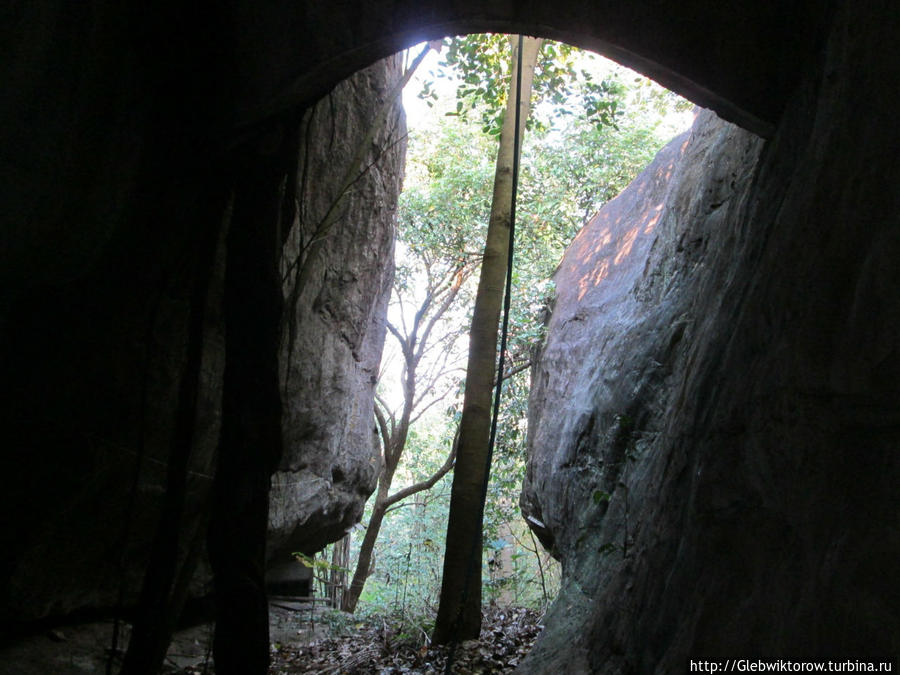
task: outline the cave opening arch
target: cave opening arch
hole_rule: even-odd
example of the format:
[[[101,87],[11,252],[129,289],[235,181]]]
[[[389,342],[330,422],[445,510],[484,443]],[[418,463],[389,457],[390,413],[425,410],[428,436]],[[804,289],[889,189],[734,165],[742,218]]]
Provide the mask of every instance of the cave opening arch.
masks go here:
[[[214,24],[230,26],[215,55],[226,55],[221,65],[208,56],[197,59],[198,69],[184,68],[164,50],[174,31],[183,54],[196,56],[221,36],[205,37],[208,16],[174,3],[134,36],[122,28],[145,16],[133,8],[116,10],[101,0],[86,4],[85,14],[97,8],[98,23],[62,22],[49,34],[43,21],[23,21],[12,45],[34,44],[9,61],[16,69],[8,105],[13,123],[3,126],[21,132],[12,147],[24,161],[10,168],[10,185],[23,184],[12,201],[14,214],[26,213],[34,224],[23,247],[12,238],[13,286],[32,287],[35,277],[68,290],[73,299],[72,314],[84,306],[84,324],[98,316],[120,328],[129,311],[110,288],[126,276],[120,270],[141,257],[144,241],[157,243],[146,257],[148,269],[166,254],[165,247],[204,218],[216,218],[214,200],[226,201],[218,184],[225,176],[236,192],[238,212],[246,215],[247,234],[275,228],[273,203],[284,167],[267,150],[269,122],[310,104],[340,80],[377,59],[423,39],[477,31],[530,33],[558,39],[608,55],[761,134],[772,128],[790,88],[790,75],[780,64],[806,54],[808,40],[783,40],[788,26],[808,24],[803,4],[786,11],[748,2],[717,8],[696,0],[668,8],[654,2],[499,3],[491,8],[479,2],[274,2],[262,7],[237,2],[214,17]],[[234,148],[227,172],[206,174],[208,163],[199,159],[191,136],[223,112],[199,107],[210,84],[190,92],[211,70],[228,91],[210,100],[209,106],[227,102],[228,139]],[[250,308],[266,307],[272,296],[252,291],[264,276],[247,269],[244,288],[237,281],[232,309],[244,304],[243,322],[249,326],[258,316]],[[73,111],[72,117],[18,124],[17,107],[24,109],[38,93],[48,110]],[[123,163],[133,136],[143,139],[151,157],[141,165]],[[261,330],[245,336],[257,354],[266,353],[272,337]],[[45,373],[68,355],[81,356],[80,345],[46,359]],[[257,400],[245,402],[270,426],[263,404]],[[83,64],[73,86],[64,86],[64,76]],[[244,363],[247,378],[270,367]],[[20,11],[26,16],[51,3],[37,3]],[[20,405],[45,400],[38,393]],[[244,413],[248,408],[231,401],[232,409]],[[64,150],[53,156],[44,149],[55,146]],[[90,127],[105,124],[103,137]],[[40,145],[28,145],[27,138],[40,138]],[[261,261],[270,253],[256,249]],[[96,295],[84,300],[84,288]],[[87,277],[95,284],[76,285]],[[49,45],[59,49],[36,53]],[[241,365],[239,355],[228,366]]]
[[[147,306],[165,291],[178,309],[189,305],[184,289],[198,273],[189,238],[221,214],[233,191],[249,234],[274,231],[281,167],[269,151],[278,141],[275,119],[295,114],[363,65],[422,39],[466,31],[538,33],[616,57],[691,99],[762,135],[778,125],[753,193],[754,220],[747,219],[746,241],[765,243],[771,274],[764,285],[746,287],[748,305],[773,320],[778,353],[761,362],[760,370],[796,373],[800,382],[821,382],[821,397],[788,397],[810,429],[837,429],[809,455],[827,461],[818,474],[784,468],[782,494],[823,495],[794,520],[847,538],[839,551],[807,538],[806,560],[829,560],[829,571],[805,566],[808,593],[799,597],[787,583],[771,586],[788,606],[789,634],[819,653],[836,653],[827,644],[854,646],[846,629],[862,617],[858,636],[896,647],[896,614],[877,602],[895,596],[879,561],[896,559],[896,538],[886,538],[894,478],[895,381],[889,355],[897,295],[889,257],[896,251],[896,170],[884,150],[896,142],[895,105],[883,93],[897,78],[897,13],[887,4],[805,0],[782,3],[694,0],[562,0],[552,3],[457,0],[330,0],[205,3],[41,0],[17,5],[4,14],[0,72],[8,85],[0,111],[5,221],[0,269],[5,282],[0,309],[4,429],[10,429],[4,511],[16,514],[14,527],[4,532],[0,621],[27,620],[23,609],[64,612],[96,576],[81,552],[95,552],[107,541],[100,531],[120,509],[122,490],[92,489],[118,466],[127,464],[145,416],[169,430],[173,397],[158,396],[152,410],[139,401],[148,362],[174,383],[182,372],[183,330],[147,331]],[[256,334],[243,351],[232,344],[230,363],[265,352],[266,336]],[[757,629],[769,645],[787,644],[757,609]],[[158,334],[166,339],[152,362],[141,355]],[[782,395],[771,380],[752,403]],[[725,363],[739,373],[744,350]],[[246,457],[259,457],[257,445],[245,441]],[[795,438],[805,446],[817,437],[806,431]],[[748,634],[744,623],[735,623],[734,638]],[[274,411],[261,405],[256,423]],[[692,567],[681,565],[688,590]],[[99,528],[75,528],[92,519]],[[889,321],[872,321],[880,310]]]
[[[277,210],[271,208],[284,167],[272,164],[271,138],[288,138],[291,114],[314,102],[342,80],[379,59],[427,39],[478,32],[531,34],[554,39],[597,52],[652,78],[681,95],[762,136],[771,135],[790,89],[792,73],[782,68],[784,60],[805,58],[805,41],[784,39],[784,17],[777,17],[769,8],[752,6],[713,10],[699,2],[666,11],[646,12],[646,7],[611,3],[573,4],[552,8],[530,4],[526,11],[505,6],[491,13],[479,5],[456,3],[451,7],[436,3],[424,9],[398,5],[390,16],[387,8],[349,3],[330,9],[305,6],[303,18],[297,4],[277,5],[253,16],[235,17],[233,109],[229,122],[241,150],[242,175],[250,180],[235,184],[236,200],[246,214],[267,213],[277,220]],[[216,651],[222,660],[240,665],[235,672],[260,672],[265,659],[264,594],[253,601],[252,584],[227,597],[242,579],[241,561],[260,557],[265,535],[261,516],[249,520],[240,545],[226,544],[218,559],[228,558],[234,579],[221,583],[223,605],[257,607],[249,623],[231,611],[219,612]],[[219,471],[230,477],[219,493],[225,495],[217,521],[233,518],[240,508],[227,493],[246,494],[265,490],[262,472],[248,484],[237,468],[245,461],[248,439],[224,435]],[[241,325],[250,325],[245,289],[257,288],[260,304],[280,293],[272,283],[268,292],[259,283],[267,277],[266,268],[246,269],[233,286],[244,290],[234,298]],[[260,401],[247,398],[249,379],[241,375],[231,387],[226,370],[224,410],[236,414],[245,409],[261,410]],[[312,16],[330,17],[330,28],[298,38],[291,30]],[[271,346],[258,352],[271,354],[272,330],[266,339],[257,323],[253,334],[239,339],[245,345],[261,339]],[[260,362],[258,357],[238,357],[257,361],[243,369],[246,373],[278,370]],[[260,437],[275,439],[274,419]],[[766,58],[759,58],[759,43],[767,43]],[[248,222],[241,230],[252,233],[256,228]],[[212,541],[224,542],[214,527]],[[259,506],[266,500],[260,497],[253,501]],[[252,168],[257,162],[265,171]]]
[[[802,2],[788,9],[757,3],[707,3],[697,0],[681,3],[616,2],[612,0],[588,3],[570,0],[553,3],[495,3],[490,6],[472,0],[453,2],[340,3],[277,3],[265,9],[236,14],[235,62],[239,64],[234,78],[238,97],[233,120],[240,127],[318,98],[338,82],[371,63],[423,41],[454,35],[489,32],[533,35],[568,43],[606,56],[654,80],[690,100],[759,135],[770,136],[795,78],[795,69],[784,66],[810,58],[816,21],[813,9]],[[317,33],[293,33],[308,21],[328,19],[327,29]]]

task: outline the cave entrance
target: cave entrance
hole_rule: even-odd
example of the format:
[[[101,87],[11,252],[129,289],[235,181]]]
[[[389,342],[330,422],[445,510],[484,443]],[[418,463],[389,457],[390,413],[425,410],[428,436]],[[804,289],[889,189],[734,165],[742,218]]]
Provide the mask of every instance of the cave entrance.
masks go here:
[[[70,552],[112,548],[102,526],[121,504],[79,477],[101,477],[94,442],[108,438],[108,455],[124,457],[147,418],[171,432],[173,391],[159,397],[166,410],[137,401],[152,365],[172,361],[170,386],[182,373],[184,335],[170,330],[156,362],[131,353],[155,337],[135,307],[164,287],[184,289],[201,273],[172,274],[167,257],[193,259],[183,236],[219,218],[229,202],[235,215],[224,301],[229,331],[224,403],[212,415],[225,414],[223,453],[231,464],[217,474],[231,500],[218,503],[220,540],[234,543],[217,554],[240,574],[246,561],[255,575],[265,528],[264,507],[273,460],[267,449],[280,447],[278,364],[281,283],[275,268],[281,189],[288,168],[272,155],[280,140],[275,118],[313,102],[354,71],[419,40],[478,30],[538,33],[613,55],[763,136],[774,126],[827,18],[817,3],[711,2],[694,0],[678,3],[563,0],[552,3],[483,3],[472,0],[383,3],[317,1],[231,4],[222,13],[171,2],[146,12],[130,3],[94,3],[62,12],[54,3],[24,3],[11,15],[10,50],[2,68],[13,84],[3,114],[13,161],[6,162],[14,217],[27,226],[12,235],[4,260],[12,260],[10,304],[4,304],[5,360],[15,366],[8,388],[13,434],[34,457],[10,470],[11,510],[30,511],[32,484],[55,498],[14,528],[4,573],[18,566],[45,570],[54,584],[22,583],[16,599],[38,597],[50,608],[73,587],[77,603],[111,595],[80,592],[104,571],[81,558],[78,566],[68,564]],[[259,619],[258,589],[239,575],[226,580],[223,594],[234,613]],[[229,138],[234,161],[221,174],[204,153],[209,135]],[[225,101],[226,134],[208,134],[207,121],[218,119],[205,95],[214,89],[214,103]],[[68,516],[96,515],[86,536],[53,537],[67,529]],[[42,479],[40,449],[53,459],[69,454],[50,482]],[[259,657],[258,631],[232,631],[235,644],[250,638]],[[40,565],[47,558],[67,561],[64,573]],[[69,482],[90,493],[91,500],[73,499]],[[201,308],[183,293],[173,303]],[[156,440],[158,456],[167,457],[168,443]],[[234,199],[222,195],[225,174]],[[864,66],[877,61],[863,48]],[[66,380],[61,387],[46,387],[56,377]],[[74,363],[92,371],[87,379]]]
[[[283,441],[314,442],[318,434],[314,424],[301,425],[294,439],[282,439],[281,402],[286,400],[280,375],[286,366],[276,358],[286,334],[281,301],[291,302],[290,293],[283,297],[285,275],[304,268],[290,266],[275,268],[270,261],[280,259],[283,244],[278,230],[287,233],[296,208],[309,202],[291,191],[302,188],[292,180],[301,178],[311,190],[324,194],[320,183],[334,157],[316,160],[303,151],[298,164],[297,150],[309,137],[329,138],[329,149],[341,135],[331,127],[319,134],[311,130],[313,108],[298,130],[288,115],[277,116],[253,129],[246,142],[234,153],[229,227],[224,288],[225,339],[228,346],[222,406],[222,429],[210,540],[210,555],[216,574],[216,593],[222,607],[218,614],[216,649],[220,662],[236,663],[235,672],[255,672],[268,658],[268,627],[265,595],[261,594],[269,485],[278,489],[302,482],[289,475],[305,471],[304,460],[285,466],[281,451]],[[352,334],[365,320],[340,308],[342,289],[355,281],[340,264],[322,271],[332,282],[328,290],[308,298],[328,324],[350,328],[339,335],[356,359],[367,350],[365,336]],[[353,490],[353,472],[339,462],[328,466],[322,482],[329,491]],[[325,374],[325,379],[297,380],[323,402],[322,383],[333,374]],[[308,254],[315,253],[318,237],[295,243]],[[327,363],[324,342],[310,360]],[[283,552],[292,553],[297,549],[286,536]],[[316,534],[324,543],[334,536],[325,529]],[[297,331],[287,339],[303,339],[311,332]],[[344,505],[348,519],[353,522],[352,506]],[[319,224],[327,219],[324,213],[311,219]],[[318,547],[306,540],[310,554]],[[325,214],[333,201],[326,198]],[[270,230],[260,224],[279,224]],[[378,198],[369,200],[367,205],[378,204]],[[377,254],[371,260],[385,259]],[[351,244],[361,237],[350,237]]]
[[[455,94],[467,77],[438,71],[443,55],[422,45],[410,51],[401,69],[398,56],[358,72],[303,116],[297,220],[282,264],[288,313],[297,347],[282,366],[286,452],[272,482],[275,532],[270,529],[270,556],[303,552],[321,584],[319,594],[353,610],[364,589],[363,605],[423,616],[422,606],[437,604],[449,498],[448,455],[461,405],[459,394],[478,265],[490,215],[497,139],[489,104],[478,104],[465,116]],[[510,402],[504,405],[487,525],[486,596],[498,602],[547,602],[558,572],[518,515],[518,494],[524,473],[525,413],[531,355],[539,340],[550,289],[547,283],[565,247],[601,204],[614,197],[669,139],[693,119],[683,100],[615,65],[549,42],[544,78],[572,76],[572,89],[537,107],[525,145],[526,175],[519,214],[520,249],[514,304],[517,314],[505,387]],[[400,201],[398,269],[389,300],[383,297],[385,276],[373,262],[390,260],[385,232],[393,215],[389,186],[398,169],[398,140],[409,139],[405,191]],[[373,465],[370,415],[357,415],[336,392],[356,390],[371,395],[376,374],[382,388],[375,395],[375,426],[385,470],[380,476],[367,470]],[[388,358],[396,367],[390,378],[379,370],[369,346],[384,327],[353,307],[388,305]],[[373,491],[376,477],[380,483],[365,519],[372,534],[356,533],[352,558],[345,540],[316,561],[309,560],[327,541],[338,538],[360,518],[360,493]],[[394,113],[381,114],[396,94],[393,84],[424,49],[431,58],[418,67],[419,79],[405,86],[409,133]],[[292,293],[320,230],[327,232],[320,266],[306,275],[312,285]],[[291,491],[319,505],[292,523],[286,504],[297,502]],[[506,36],[492,36],[481,47],[509,54]],[[603,94],[589,110],[577,112],[585,90]],[[281,594],[281,570],[271,574],[269,590]],[[320,336],[329,326],[334,337],[302,340],[302,329]],[[319,382],[320,390],[297,390],[297,382]],[[318,446],[342,449],[329,458]],[[344,353],[339,363],[317,357]],[[567,73],[554,71],[556,62],[569,64]],[[592,78],[575,83],[590,68]],[[366,154],[356,153],[361,138]],[[319,145],[303,139],[328,139]]]
[[[240,100],[237,109],[237,126],[249,130],[264,120],[283,119],[283,114],[329,91],[334,83],[373,61],[422,38],[434,38],[451,33],[467,34],[480,30],[535,32],[601,52],[654,77],[693,100],[707,105],[756,132],[768,134],[783,103],[777,92],[790,78],[767,59],[753,59],[739,48],[744,42],[735,39],[733,53],[722,53],[722,35],[754,35],[754,57],[758,56],[759,34],[767,34],[767,42],[784,31],[764,12],[745,7],[746,15],[736,22],[734,15],[706,17],[700,6],[679,9],[685,16],[662,16],[657,12],[638,18],[633,7],[623,12],[607,6],[579,10],[559,23],[537,17],[485,17],[477,10],[469,17],[464,8],[456,8],[442,20],[440,8],[426,20],[395,13],[389,25],[378,22],[371,12],[343,16],[334,24],[349,27],[350,40],[320,44],[318,34],[290,48],[288,56],[277,48],[279,28],[271,24],[264,32],[271,42],[258,48],[242,75],[259,85],[239,88],[252,93]],[[263,171],[241,178],[252,210],[272,202],[276,186],[285,172],[284,164],[278,167],[262,159]],[[222,630],[221,647],[240,663],[245,655],[234,652],[234,639],[256,632],[240,619]],[[347,482],[348,471],[342,465],[331,469],[329,486]],[[266,156],[266,139],[257,133],[256,163]],[[775,41],[771,55],[784,56],[785,45],[797,46],[797,42]],[[263,275],[247,273],[242,282],[258,289]],[[241,402],[236,397],[235,412],[248,403],[251,409],[263,410],[258,400]],[[231,543],[227,551],[237,560],[248,554]],[[319,297],[320,306],[336,317],[328,297]],[[350,2],[334,10],[352,12],[355,6]],[[269,208],[274,223],[280,217]],[[641,26],[648,31],[642,35],[635,26]],[[259,343],[258,336],[251,336],[250,341]],[[765,95],[758,86],[763,79]],[[252,536],[258,543],[259,529]],[[250,248],[249,238],[241,241]],[[246,295],[240,300],[248,307]],[[278,66],[270,68],[272,58]],[[247,445],[246,437],[238,442]]]
[[[751,128],[768,129],[783,104],[785,76],[780,64],[793,62],[803,40],[781,39],[790,26],[804,25],[804,16],[776,16],[757,3],[718,10],[696,0],[669,9],[655,3],[563,2],[487,8],[477,2],[428,2],[389,6],[359,1],[341,3],[277,3],[262,9],[233,4],[237,16],[191,14],[176,3],[146,17],[112,8],[93,24],[88,9],[76,12],[79,21],[60,21],[51,36],[44,8],[22,8],[21,34],[12,42],[25,56],[12,59],[17,86],[10,102],[21,166],[10,166],[12,185],[22,185],[13,212],[36,215],[16,266],[29,271],[17,283],[28,289],[34,274],[52,271],[61,260],[67,267],[46,277],[67,289],[55,299],[83,316],[69,324],[83,335],[82,343],[62,347],[51,342],[20,351],[46,367],[19,379],[35,386],[22,398],[21,409],[46,410],[37,420],[79,435],[81,410],[96,434],[129,444],[135,422],[127,405],[116,423],[108,420],[126,394],[141,391],[139,356],[110,371],[123,374],[122,385],[96,386],[96,377],[78,385],[73,374],[59,398],[49,399],[35,382],[62,362],[89,361],[107,366],[106,345],[144,341],[144,320],[115,289],[150,288],[169,253],[197,263],[182,276],[173,275],[158,283],[183,288],[195,285],[199,301],[179,296],[178,302],[196,309],[197,346],[208,334],[199,319],[205,302],[200,269],[218,264],[207,245],[198,257],[182,235],[214,223],[229,204],[232,217],[226,279],[223,286],[227,355],[221,406],[211,416],[223,419],[217,513],[213,529],[221,548],[212,554],[235,574],[224,581],[222,596],[233,597],[245,616],[259,617],[259,602],[248,590],[242,565],[262,551],[266,517],[260,517],[280,442],[277,346],[281,339],[280,274],[270,264],[281,251],[275,224],[281,222],[282,188],[290,163],[277,153],[286,114],[316,100],[353,72],[419,40],[485,30],[544,35],[615,56]],[[228,101],[226,116],[234,126],[225,170],[204,158],[212,114],[205,93],[216,104]],[[184,393],[186,423],[177,422],[179,437],[190,446],[194,391]],[[132,156],[124,139],[139,139],[149,148],[144,166]],[[35,432],[35,447],[54,447],[53,433]],[[36,101],[53,113],[26,123]],[[182,340],[159,360],[182,361]],[[148,19],[133,41],[123,27]],[[331,483],[347,483],[347,471],[332,471]],[[67,280],[91,274],[90,283],[75,286]],[[138,282],[126,274],[139,261]],[[14,343],[26,343],[30,337],[26,328]],[[166,458],[169,448],[162,442],[155,452]],[[33,335],[53,334],[47,329],[30,328]],[[180,63],[200,64],[187,70]]]

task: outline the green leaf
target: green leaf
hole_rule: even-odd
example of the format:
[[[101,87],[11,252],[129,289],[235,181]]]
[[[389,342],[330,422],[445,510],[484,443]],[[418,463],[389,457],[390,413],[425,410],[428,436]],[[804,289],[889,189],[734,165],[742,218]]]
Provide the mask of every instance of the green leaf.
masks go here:
[[[599,504],[603,502],[609,502],[612,496],[608,493],[600,490],[597,490],[592,493],[592,497],[595,504]]]

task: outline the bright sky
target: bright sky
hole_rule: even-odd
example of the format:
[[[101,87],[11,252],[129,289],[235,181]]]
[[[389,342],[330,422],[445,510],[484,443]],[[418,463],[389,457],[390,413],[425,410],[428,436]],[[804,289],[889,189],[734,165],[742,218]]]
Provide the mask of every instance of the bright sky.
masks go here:
[[[403,90],[403,105],[406,110],[408,128],[419,128],[430,116],[434,118],[435,114],[422,99],[418,98],[418,93],[422,90],[423,82],[427,79],[432,79],[439,96],[437,107],[442,113],[450,109],[451,103],[455,106],[455,86],[445,78],[430,77],[429,72],[435,70],[441,57],[433,48],[426,56],[409,83]],[[410,60],[420,53],[424,46],[423,43],[412,47],[408,51]]]

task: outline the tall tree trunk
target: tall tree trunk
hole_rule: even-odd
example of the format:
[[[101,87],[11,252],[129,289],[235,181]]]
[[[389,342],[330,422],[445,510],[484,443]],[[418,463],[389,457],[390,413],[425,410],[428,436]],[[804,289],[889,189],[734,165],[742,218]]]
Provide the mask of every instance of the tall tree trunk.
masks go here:
[[[440,602],[433,639],[438,644],[479,637],[481,624],[482,489],[486,474],[492,403],[492,392],[497,360],[498,325],[503,298],[507,264],[514,151],[517,51],[514,45],[512,56],[511,81],[497,158],[491,213],[472,322],[462,417],[460,424],[458,452],[452,487]],[[529,115],[533,73],[542,40],[526,37],[523,42],[521,111],[520,118],[522,129]]]

